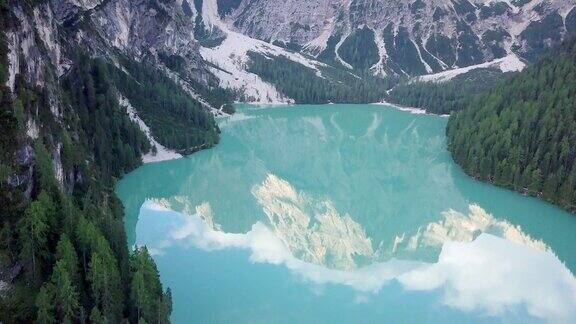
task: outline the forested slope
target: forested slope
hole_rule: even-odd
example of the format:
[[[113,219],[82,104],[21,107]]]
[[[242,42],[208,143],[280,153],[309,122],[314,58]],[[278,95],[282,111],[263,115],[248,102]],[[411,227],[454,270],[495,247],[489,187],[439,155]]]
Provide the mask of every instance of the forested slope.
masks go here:
[[[151,149],[149,140],[119,102],[119,95],[127,96],[159,142],[170,148],[186,152],[214,145],[218,140],[218,129],[212,116],[179,85],[152,65],[127,59],[119,53],[115,62],[108,57],[97,58],[81,46],[66,47],[64,41],[61,49],[70,59],[65,73],[59,75],[55,65],[38,63],[48,62],[49,53],[35,30],[28,35],[39,42],[28,44],[31,58],[22,57],[17,68],[8,64],[9,52],[5,32],[21,31],[24,17],[32,17],[42,0],[17,1],[22,18],[18,19],[11,10],[16,6],[14,1],[0,0],[0,139],[0,323],[123,323],[168,323],[171,310],[171,292],[162,287],[156,265],[145,247],[128,248],[124,226],[124,209],[113,190],[116,180],[142,164],[142,155]],[[43,66],[38,75],[30,75],[27,65]],[[7,82],[13,72],[15,82]]]
[[[510,73],[503,73],[498,69],[476,69],[443,82],[417,81],[409,81],[401,82],[390,91],[386,99],[388,101],[399,105],[424,109],[429,113],[440,114],[449,114],[463,109],[473,101],[475,97],[494,87],[500,82],[510,77]]]
[[[172,80],[154,68],[150,63],[132,61],[125,58],[122,63],[126,72],[117,68],[112,64],[98,60],[91,64],[101,70],[122,95],[126,97],[137,110],[140,117],[151,129],[154,137],[160,144],[184,153],[189,153],[197,150],[215,145],[218,141],[218,128],[212,115],[202,106],[200,102],[194,99]],[[80,67],[87,64],[79,64]]]
[[[448,146],[456,162],[462,166],[465,171],[473,177],[544,199],[571,211],[576,211],[576,41],[572,39],[543,57],[534,65],[526,68],[523,72],[478,98],[465,110],[455,114],[451,117],[447,128]]]
[[[76,89],[63,86],[62,91],[68,93],[70,105],[63,122],[54,119],[47,105],[48,99],[41,89],[28,85],[20,77],[12,100],[8,88],[2,86],[1,95],[3,102],[0,113],[0,123],[3,131],[0,136],[0,170],[0,212],[2,219],[0,230],[0,264],[2,268],[2,280],[11,282],[10,287],[2,292],[0,303],[0,321],[8,323],[36,322],[41,323],[68,322],[118,323],[127,318],[136,323],[139,318],[150,322],[167,323],[171,309],[170,291],[163,292],[156,266],[145,248],[128,251],[124,229],[122,205],[113,192],[114,179],[133,169],[141,163],[140,155],[150,148],[145,136],[119,107],[108,82],[93,72],[79,77],[79,81],[93,86]],[[37,114],[38,132],[31,138],[27,134],[26,120],[30,114]],[[55,151],[61,152],[56,167],[52,156]]]

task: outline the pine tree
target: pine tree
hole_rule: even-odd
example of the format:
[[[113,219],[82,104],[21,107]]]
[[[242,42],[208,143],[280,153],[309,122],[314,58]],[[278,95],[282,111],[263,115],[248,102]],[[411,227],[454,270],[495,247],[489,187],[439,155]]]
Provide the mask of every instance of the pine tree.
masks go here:
[[[572,211],[576,210],[574,193],[576,189],[576,102],[576,84],[573,79],[576,74],[576,39],[569,39],[561,46],[545,56],[537,63],[473,101],[467,109],[451,116],[447,128],[448,146],[455,159],[467,173],[487,181],[536,196]]]
[[[35,147],[35,152],[37,171],[39,186],[48,192],[55,192],[57,189],[57,185],[52,164],[52,160],[50,154],[42,142],[37,141]]]
[[[157,269],[146,247],[136,248],[131,258],[130,266],[132,275],[131,288],[131,302],[135,319],[143,319],[150,323],[168,323],[171,310],[171,291],[163,293]]]
[[[42,286],[36,298],[37,315],[36,322],[40,324],[49,324],[57,322],[54,315],[54,308],[53,299],[54,293],[53,291],[54,287],[49,283]]]
[[[93,298],[97,306],[102,310],[102,314],[109,320],[117,321],[120,320],[122,311],[122,300],[121,281],[116,262],[106,241],[102,238],[100,238],[92,255],[89,267],[88,279],[90,283]]]
[[[58,260],[54,266],[51,281],[54,287],[54,304],[55,302],[57,316],[60,322],[71,323],[75,321],[79,316],[79,305],[78,298],[79,298],[77,289],[70,278],[68,266],[64,260]]]
[[[94,306],[91,312],[90,317],[90,322],[94,324],[107,324],[107,320],[106,318],[100,311],[96,306]]]
[[[55,254],[56,260],[61,262],[65,268],[67,272],[68,276],[74,285],[79,285],[80,283],[79,271],[78,262],[78,257],[74,248],[74,247],[66,234],[63,234],[60,239],[57,245]]]
[[[44,264],[44,258],[47,253],[47,236],[48,228],[46,216],[46,208],[41,201],[33,201],[26,210],[20,226],[21,248],[20,256],[24,263],[29,280],[34,283],[38,283],[41,279],[42,268]]]

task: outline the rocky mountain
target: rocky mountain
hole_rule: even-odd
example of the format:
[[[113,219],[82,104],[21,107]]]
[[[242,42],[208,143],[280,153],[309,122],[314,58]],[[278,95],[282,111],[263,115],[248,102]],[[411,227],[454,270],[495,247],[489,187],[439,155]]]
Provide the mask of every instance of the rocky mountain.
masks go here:
[[[44,1],[29,11],[17,3],[12,9],[20,27],[6,32],[10,66],[8,86],[13,89],[16,74],[23,74],[31,83],[43,85],[48,77],[46,66],[55,67],[56,78],[65,74],[74,63],[74,50],[81,48],[94,56],[103,57],[117,63],[120,55],[136,61],[148,60],[167,72],[166,58],[179,57],[183,68],[178,76],[192,94],[198,85],[210,87],[216,80],[207,69],[199,53],[199,45],[191,34],[194,27],[193,21],[186,18],[178,1],[120,0],[109,1],[99,0],[86,1],[68,0]],[[60,109],[55,105],[54,112]]]
[[[220,0],[220,16],[230,25],[243,34],[307,54],[321,61],[357,70],[368,70],[381,75],[397,74],[410,76],[427,74],[484,63],[508,57],[507,62],[532,61],[544,50],[552,45],[557,45],[568,32],[576,30],[576,6],[573,0],[393,0],[318,0],[306,1],[246,0],[228,1]]]
[[[310,1],[246,0],[84,0],[54,0],[44,2],[29,16],[16,6],[14,11],[24,27],[8,33],[11,73],[9,84],[13,84],[20,57],[27,62],[28,77],[42,84],[41,61],[47,59],[55,68],[59,77],[65,73],[73,61],[66,48],[81,46],[96,56],[103,56],[116,61],[119,54],[138,61],[143,60],[151,62],[180,83],[193,96],[215,112],[224,103],[205,100],[215,96],[206,93],[218,87],[234,90],[242,101],[273,102],[293,102],[293,97],[279,90],[273,81],[265,80],[251,69],[250,51],[272,58],[283,56],[321,76],[320,68],[328,66],[358,74],[382,76],[410,76],[429,75],[427,80],[442,79],[453,70],[463,73],[477,66],[498,68],[505,72],[519,70],[549,47],[558,44],[567,34],[576,30],[576,5],[570,0],[428,0],[314,0]],[[33,52],[37,42],[43,43],[48,55],[43,59]],[[39,37],[27,37],[36,30]]]

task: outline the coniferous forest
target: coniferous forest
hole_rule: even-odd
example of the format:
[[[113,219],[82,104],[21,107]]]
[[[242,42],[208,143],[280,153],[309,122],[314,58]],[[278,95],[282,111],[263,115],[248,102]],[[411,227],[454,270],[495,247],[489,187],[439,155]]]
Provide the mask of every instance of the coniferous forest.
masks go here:
[[[472,102],[465,110],[453,115],[448,123],[447,132],[449,149],[457,163],[461,165],[468,174],[479,179],[541,198],[571,211],[576,211],[576,119],[576,40],[570,39],[510,80],[501,84]]]
[[[424,109],[429,113],[440,114],[449,114],[463,109],[469,105],[475,97],[491,89],[499,83],[509,77],[511,73],[503,74],[500,70],[492,69],[477,69],[461,75],[459,75],[450,80],[438,83],[406,80],[396,85],[389,93],[387,97],[387,101],[404,106],[419,108]]]
[[[396,78],[377,78],[368,74],[359,76],[346,71],[331,67],[319,68],[321,76],[315,70],[293,61],[284,56],[268,57],[256,52],[249,52],[250,62],[249,71],[258,75],[265,81],[275,85],[281,93],[293,99],[295,103],[312,104],[339,103],[370,103],[382,101],[388,88],[396,82]]]
[[[121,93],[128,98],[131,103],[138,111],[139,116],[151,128],[152,134],[162,145],[187,153],[196,150],[201,147],[210,147],[218,142],[218,128],[212,115],[205,110],[197,100],[195,100],[172,80],[145,62],[136,63],[125,58],[123,65],[129,73],[120,70],[108,63],[96,62],[101,68],[106,70],[108,77]]]
[[[168,322],[171,306],[170,291],[162,291],[157,270],[145,247],[129,252],[124,231],[123,208],[112,189],[113,179],[140,165],[140,154],[149,148],[143,134],[110,99],[106,83],[92,71],[80,82],[93,83],[93,89],[88,85],[77,93],[69,88],[71,102],[84,102],[85,105],[69,106],[79,111],[63,127],[51,120],[44,93],[19,81],[15,100],[6,100],[9,89],[2,88],[3,105],[1,123],[8,132],[2,134],[1,146],[2,158],[1,212],[3,217],[0,232],[2,265],[8,265],[15,284],[0,306],[0,318],[5,322],[37,322],[42,323],[90,321],[94,323],[118,322],[127,318],[136,322],[140,319],[149,322]],[[25,139],[23,117],[35,111],[42,115],[39,136],[32,142]],[[51,153],[59,149],[63,174],[55,175]],[[56,140],[61,141],[62,147],[55,145]]]
[[[13,43],[27,54],[8,50],[7,31],[19,30],[21,22],[10,6],[17,2],[19,12],[35,23],[42,12],[37,6],[47,0],[0,0],[0,323],[169,323],[172,310],[171,288],[163,287],[156,264],[146,246],[128,246],[124,220],[124,208],[113,190],[119,179],[142,165],[142,155],[155,151],[145,133],[130,117],[118,99],[126,97],[158,143],[184,154],[217,145],[221,132],[206,103],[222,112],[234,113],[232,101],[240,98],[241,89],[221,89],[218,78],[208,71],[220,68],[217,63],[204,62],[200,51],[185,51],[196,42],[208,49],[224,43],[223,34],[202,20],[203,1],[195,0],[195,21],[190,44],[177,37],[162,39],[161,50],[146,49],[136,57],[108,46],[105,38],[94,38],[83,43],[58,42],[57,54],[63,54],[62,71],[49,60],[46,40],[38,41],[32,50],[21,45],[40,37],[37,29],[51,29],[46,26],[34,26],[28,37]],[[334,66],[317,63],[313,69],[282,55],[274,56],[249,50],[249,61],[240,60],[236,63],[273,86],[282,94],[300,104],[391,102],[406,106],[425,108],[430,113],[451,114],[446,130],[449,152],[466,173],[474,178],[540,198],[576,213],[576,39],[572,38],[517,74],[511,75],[495,70],[472,71],[444,83],[428,83],[400,78],[428,73],[419,45],[410,40],[407,28],[374,31],[365,25],[343,39],[336,53],[339,36],[330,35],[326,45],[330,50],[316,57]],[[438,56],[457,54],[447,66],[475,64],[484,60],[472,29],[462,21],[456,26],[462,43],[471,45],[452,52],[450,40],[443,36],[432,40]],[[70,31],[90,22],[87,14],[110,1],[105,0],[90,8],[83,2],[84,13],[58,16],[63,27],[57,37],[67,38]],[[546,34],[558,29],[527,28],[537,46],[534,57],[548,46]],[[183,17],[163,15],[161,10],[129,13],[142,16],[142,23],[128,26],[141,29],[152,24],[151,16],[159,16],[158,21]],[[218,13],[224,18],[246,4],[236,0],[218,0]],[[157,24],[162,27],[135,40],[155,44],[160,32],[173,33],[175,24]],[[383,52],[392,59],[388,77],[376,77],[371,69],[382,60]],[[192,58],[207,75],[186,75]],[[26,64],[46,65],[34,70],[39,75],[25,75]],[[565,17],[564,26],[576,26],[576,13]],[[18,64],[8,65],[8,52],[18,54]],[[193,16],[189,2],[180,2],[184,14]],[[423,1],[414,1],[415,14],[426,7]],[[336,54],[351,64],[349,69],[336,61]],[[166,5],[163,0],[153,1],[158,10]],[[384,37],[385,46],[378,46],[375,37]],[[138,7],[147,7],[127,1],[125,8]],[[186,58],[173,52],[199,55]],[[284,43],[287,48],[298,44]]]

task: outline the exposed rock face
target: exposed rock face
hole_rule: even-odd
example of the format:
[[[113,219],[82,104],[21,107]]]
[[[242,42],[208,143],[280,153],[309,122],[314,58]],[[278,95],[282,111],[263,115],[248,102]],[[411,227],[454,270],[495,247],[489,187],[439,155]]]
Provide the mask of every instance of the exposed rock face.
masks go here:
[[[290,183],[273,175],[269,174],[263,183],[254,187],[252,193],[262,208],[274,233],[290,250],[299,259],[309,262],[339,269],[351,269],[357,266],[355,258],[362,257],[368,259],[374,256],[371,240],[367,236],[363,227],[352,219],[349,214],[341,215],[330,200],[320,201],[315,200],[295,190]]]
[[[75,48],[83,48],[91,54],[115,60],[121,54],[136,60],[149,60],[166,71],[166,60],[176,58],[182,62],[178,77],[188,91],[194,93],[198,85],[219,85],[245,92],[256,101],[283,101],[272,86],[251,86],[262,83],[256,75],[240,75],[246,62],[245,51],[218,50],[222,47],[238,47],[238,41],[249,47],[262,46],[254,38],[314,57],[318,61],[360,71],[370,71],[375,74],[422,75],[490,62],[503,58],[533,60],[545,49],[560,42],[568,33],[576,31],[576,5],[570,0],[390,0],[293,0],[289,1],[269,0],[51,0],[28,10],[16,4],[13,11],[20,25],[7,33],[10,66],[8,85],[13,88],[17,74],[22,73],[30,83],[50,88],[56,79],[65,74],[72,64]],[[50,101],[53,114],[59,117],[61,109],[57,95],[51,95]],[[239,62],[235,69],[225,68],[232,61]]]
[[[30,145],[26,145],[22,147],[16,152],[16,163],[20,166],[27,166],[31,165],[34,161],[35,157],[34,151]]]
[[[17,167],[19,167],[20,171],[11,175],[10,176],[7,181],[8,185],[15,187],[19,187],[23,188],[24,196],[27,200],[30,196],[31,192],[33,188],[33,170],[35,163],[35,154],[33,148],[29,145],[24,145],[15,152],[14,160]]]
[[[50,84],[65,73],[73,63],[74,51],[80,48],[92,55],[106,58],[115,61],[119,53],[138,61],[149,59],[163,67],[162,57],[177,56],[184,60],[185,73],[183,79],[205,85],[215,79],[206,67],[199,53],[199,46],[193,36],[194,24],[192,18],[185,15],[179,1],[117,0],[110,1],[92,0],[53,0],[37,6],[31,9],[16,5],[12,10],[20,25],[7,33],[10,66],[8,86],[13,88],[16,74],[25,75],[28,82],[43,87]],[[58,100],[54,95],[54,114],[59,115]],[[53,65],[54,69],[45,68]]]
[[[206,69],[199,52],[199,46],[193,37],[194,23],[192,18],[185,15],[179,1],[117,0],[107,2],[90,14],[94,29],[105,41],[111,47],[119,50],[130,57],[140,60],[148,57],[158,61],[158,55],[172,56],[176,55],[184,59],[187,76],[194,80],[204,83],[208,82],[211,76]],[[83,34],[83,39],[87,42],[91,42],[89,34]]]
[[[292,47],[311,54],[324,61],[335,62],[348,67],[365,68],[353,52],[373,56],[369,69],[376,73],[386,73],[418,75],[483,63],[514,53],[526,60],[532,60],[546,48],[559,42],[573,28],[576,9],[573,1],[567,0],[498,1],[494,0],[322,0],[306,1],[242,0],[236,9],[226,15],[226,21],[244,34],[267,41]],[[358,33],[364,29],[369,29],[371,33]]]

